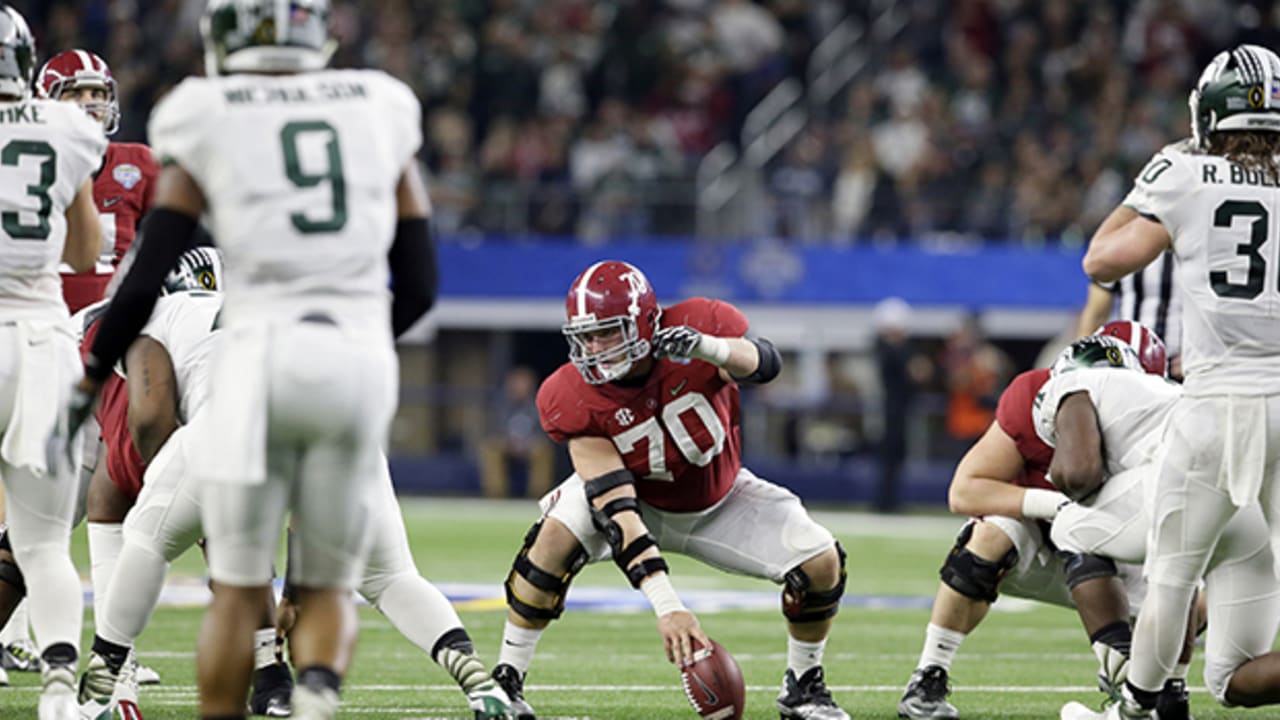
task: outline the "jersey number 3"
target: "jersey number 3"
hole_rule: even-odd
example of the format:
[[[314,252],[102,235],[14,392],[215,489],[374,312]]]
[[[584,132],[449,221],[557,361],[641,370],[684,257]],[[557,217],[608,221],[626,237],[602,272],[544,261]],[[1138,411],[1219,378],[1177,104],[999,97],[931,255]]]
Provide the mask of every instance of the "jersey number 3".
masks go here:
[[[333,126],[323,120],[289,122],[281,129],[280,138],[282,144],[286,176],[297,188],[311,188],[327,182],[330,190],[330,209],[328,217],[314,218],[303,212],[296,212],[289,215],[293,225],[299,232],[306,234],[337,232],[345,226],[348,216],[345,179],[337,131]],[[304,170],[303,159],[307,160],[308,169]],[[322,152],[302,153],[303,149]],[[317,156],[322,156],[322,162],[315,162]]]
[[[0,225],[8,236],[16,240],[47,240],[50,233],[49,217],[52,211],[52,200],[48,192],[56,181],[57,156],[55,150],[45,141],[13,140],[0,149],[0,166],[13,167],[20,166],[23,156],[40,158],[38,183],[26,185],[26,194],[38,200],[40,206],[36,212],[37,223],[31,224],[23,223],[18,212],[6,211],[0,214]]]
[[[640,440],[647,440],[649,472],[643,475],[644,479],[673,481],[674,477],[666,465],[664,427],[686,460],[693,465],[703,468],[722,451],[727,432],[707,397],[692,391],[663,406],[660,425],[658,417],[651,417],[636,426],[616,435],[612,439],[619,452],[625,455],[633,451]],[[688,411],[693,411],[712,436],[712,446],[704,450],[699,447],[686,425],[682,415]]]

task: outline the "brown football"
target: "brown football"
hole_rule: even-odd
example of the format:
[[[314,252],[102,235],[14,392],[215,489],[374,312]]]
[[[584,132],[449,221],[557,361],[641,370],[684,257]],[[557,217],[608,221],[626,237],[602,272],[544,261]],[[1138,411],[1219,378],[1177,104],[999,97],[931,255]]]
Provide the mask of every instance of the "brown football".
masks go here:
[[[695,712],[706,720],[742,720],[744,709],[745,687],[740,668],[730,653],[712,639],[710,648],[703,647],[695,640],[694,660],[681,668],[681,680],[686,695]]]

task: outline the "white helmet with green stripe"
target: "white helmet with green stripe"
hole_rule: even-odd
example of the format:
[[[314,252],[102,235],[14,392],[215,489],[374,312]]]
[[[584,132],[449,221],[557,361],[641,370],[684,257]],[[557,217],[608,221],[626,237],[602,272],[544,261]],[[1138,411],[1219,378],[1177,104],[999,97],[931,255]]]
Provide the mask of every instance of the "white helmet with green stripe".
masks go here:
[[[1220,52],[1204,70],[1189,98],[1193,140],[1198,148],[1207,149],[1210,134],[1225,131],[1247,131],[1280,132],[1280,56],[1268,49],[1257,45],[1243,44],[1232,50]]]
[[[329,34],[329,0],[211,0],[200,23],[205,49],[206,74],[211,75],[246,72],[290,73],[321,69],[326,66],[336,46]]]

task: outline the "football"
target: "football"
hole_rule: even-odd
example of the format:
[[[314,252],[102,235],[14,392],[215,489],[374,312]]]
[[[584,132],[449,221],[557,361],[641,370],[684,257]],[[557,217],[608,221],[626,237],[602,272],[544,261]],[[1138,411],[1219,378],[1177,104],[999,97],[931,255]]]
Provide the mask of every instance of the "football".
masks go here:
[[[681,667],[682,685],[690,703],[699,716],[707,720],[739,720],[743,717],[745,693],[745,687],[740,669],[731,654],[712,639],[710,647],[695,647],[693,662]]]

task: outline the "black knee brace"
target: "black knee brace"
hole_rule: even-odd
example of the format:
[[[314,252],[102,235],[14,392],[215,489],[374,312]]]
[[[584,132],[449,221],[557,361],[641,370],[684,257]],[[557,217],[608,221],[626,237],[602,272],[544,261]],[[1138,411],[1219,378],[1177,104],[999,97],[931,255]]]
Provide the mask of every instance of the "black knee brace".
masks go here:
[[[542,526],[543,521],[539,519],[526,534],[522,547],[518,553],[504,585],[507,604],[516,613],[529,620],[555,620],[562,614],[568,586],[574,576],[580,571],[587,561],[587,552],[579,545],[568,560],[568,569],[564,575],[557,575],[538,567],[529,559],[528,554],[534,543]],[[517,573],[534,587],[554,595],[553,605],[549,608],[534,605],[519,597],[515,590],[514,580]]]
[[[785,586],[782,595],[783,614],[790,622],[797,623],[818,622],[832,617],[838,612],[840,600],[845,590],[847,574],[846,569],[846,553],[837,541],[835,547],[838,555],[840,567],[839,580],[833,588],[823,591],[814,591],[810,589],[811,581],[800,565],[784,574]]]
[[[1083,582],[1093,579],[1116,576],[1118,571],[1115,563],[1112,559],[1095,555],[1082,553],[1071,553],[1063,551],[1063,556],[1066,582],[1068,589],[1073,589]]]
[[[987,560],[974,554],[965,547],[972,535],[972,524],[967,524],[958,536],[956,542],[939,572],[942,582],[964,596],[989,603],[993,602],[997,599],[999,582],[1011,567],[1016,563],[1018,556],[1016,548],[1012,548],[998,561]]]

